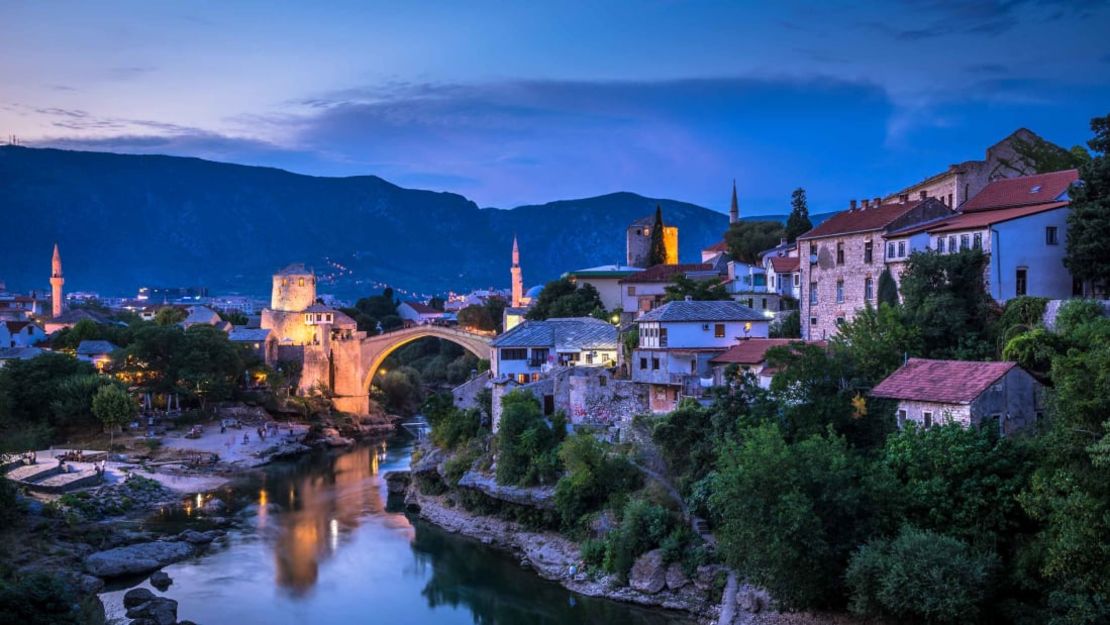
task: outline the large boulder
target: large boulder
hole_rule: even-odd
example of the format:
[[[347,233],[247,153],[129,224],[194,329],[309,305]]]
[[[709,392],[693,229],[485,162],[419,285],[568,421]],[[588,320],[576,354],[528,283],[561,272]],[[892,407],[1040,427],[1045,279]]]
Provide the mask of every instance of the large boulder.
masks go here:
[[[149,573],[166,565],[192,556],[195,552],[195,548],[187,542],[156,541],[120,547],[94,553],[85,558],[84,567],[87,572],[100,578],[109,578],[127,575],[137,575]]]
[[[148,602],[157,597],[149,589],[140,587],[141,588],[134,588],[126,592],[123,597],[123,604],[125,608],[132,608]]]
[[[174,625],[177,621],[177,610],[178,606],[177,601],[171,599],[160,597],[155,597],[145,603],[136,606],[127,610],[126,617],[133,619],[145,619],[153,622],[157,625]]]
[[[178,539],[194,545],[205,545],[211,543],[218,538],[226,533],[220,530],[212,530],[201,532],[193,529],[189,529],[182,532],[178,535]]]
[[[673,590],[678,590],[689,584],[689,579],[679,562],[672,562],[666,569],[665,577],[667,589]]]
[[[411,473],[408,471],[392,471],[385,473],[384,478],[387,484],[389,494],[404,494],[407,490],[411,482]]]
[[[636,560],[629,575],[629,584],[633,589],[646,594],[654,594],[660,592],[666,585],[666,566],[664,562],[663,553],[659,548],[646,553]]]
[[[172,583],[172,579],[168,574],[163,571],[157,571],[152,573],[149,579],[152,586],[160,591],[165,592]]]

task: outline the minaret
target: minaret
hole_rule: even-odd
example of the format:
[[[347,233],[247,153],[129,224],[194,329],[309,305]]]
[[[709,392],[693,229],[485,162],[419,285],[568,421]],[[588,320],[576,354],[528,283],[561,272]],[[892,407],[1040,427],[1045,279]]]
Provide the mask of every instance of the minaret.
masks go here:
[[[739,211],[735,178],[733,181],[732,196],[729,214],[730,224],[735,223],[739,220]]]
[[[50,282],[52,289],[52,318],[60,317],[63,311],[63,289],[64,279],[62,271],[62,264],[59,249],[56,242],[54,249],[52,261],[52,273],[50,278]]]
[[[516,236],[514,235],[512,258],[511,273],[512,307],[521,307],[523,304],[523,298],[524,292],[523,285],[522,272],[520,262],[519,250]]]

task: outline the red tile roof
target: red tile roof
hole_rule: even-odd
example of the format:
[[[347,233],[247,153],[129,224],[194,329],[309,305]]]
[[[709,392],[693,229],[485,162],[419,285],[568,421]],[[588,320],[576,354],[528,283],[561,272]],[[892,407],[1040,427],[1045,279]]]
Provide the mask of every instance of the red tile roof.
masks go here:
[[[981,228],[1011,220],[1016,219],[1067,206],[1069,202],[1053,202],[1050,203],[992,210],[983,210],[961,214],[933,225],[926,230],[931,233],[935,233]]]
[[[431,314],[429,315],[440,314],[444,312],[427,305],[419,302],[411,301],[406,301],[405,304],[406,304],[419,314]]]
[[[19,332],[29,325],[32,325],[32,323],[28,321],[6,321],[2,323],[4,323],[7,327],[10,333],[14,334]]]
[[[886,398],[956,404],[966,404],[971,402],[1017,365],[1013,362],[979,362],[912,358],[904,365],[873,388],[871,396]]]
[[[1022,177],[998,180],[990,183],[983,190],[966,202],[960,208],[962,212],[972,212],[1055,202],[1066,193],[1070,185],[1078,179],[1078,172],[1074,169]]]
[[[914,200],[904,203],[896,202],[881,205],[877,207],[861,208],[843,211],[827,219],[817,226],[799,237],[799,239],[812,239],[843,234],[880,230],[919,205],[922,200]]]
[[[796,256],[794,257],[773,257],[770,259],[772,269],[777,273],[789,273],[798,272],[800,265],[800,258]]]
[[[702,251],[715,252],[724,252],[728,251],[728,245],[726,241],[722,240],[712,245],[707,247]]]
[[[754,338],[743,340],[726,351],[710,361],[715,364],[758,364],[765,361],[766,352],[771,348],[793,344],[804,343],[801,339],[773,339]],[[823,344],[825,341],[814,341],[815,344]]]
[[[653,266],[626,278],[620,281],[624,283],[669,282],[677,275],[695,271],[708,271],[713,269],[713,265],[706,263],[698,263],[694,264],[662,264]]]

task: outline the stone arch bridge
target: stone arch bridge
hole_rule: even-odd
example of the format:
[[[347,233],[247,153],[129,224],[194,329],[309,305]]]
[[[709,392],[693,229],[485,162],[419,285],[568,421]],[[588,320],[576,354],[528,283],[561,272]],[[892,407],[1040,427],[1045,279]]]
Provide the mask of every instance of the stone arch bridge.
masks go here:
[[[335,396],[333,402],[338,410],[363,415],[369,413],[369,390],[373,379],[384,360],[397,349],[419,339],[432,337],[450,341],[462,347],[480,359],[489,359],[491,343],[495,335],[456,328],[429,324],[412,326],[373,336],[368,336],[355,342],[358,352],[353,359],[343,359],[347,362],[358,361],[357,371],[333,371]],[[338,344],[332,349],[343,349]]]

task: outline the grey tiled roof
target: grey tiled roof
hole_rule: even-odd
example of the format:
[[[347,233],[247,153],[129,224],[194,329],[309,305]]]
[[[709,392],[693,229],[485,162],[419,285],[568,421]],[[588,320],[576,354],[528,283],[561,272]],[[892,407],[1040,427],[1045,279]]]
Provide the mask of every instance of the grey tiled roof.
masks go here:
[[[271,333],[271,329],[256,329],[241,327],[235,327],[229,334],[229,340],[233,342],[265,342]]]
[[[542,321],[527,321],[494,339],[492,343],[493,347],[547,347],[562,351],[589,349],[615,349],[617,345],[617,328],[607,322],[587,317],[576,318],[554,318]]]
[[[91,355],[108,354],[120,348],[106,340],[84,340],[79,343],[76,352],[79,355]]]
[[[638,318],[638,322],[651,321],[659,322],[692,321],[768,321],[767,317],[758,311],[730,300],[731,301],[673,301],[645,313]]]

